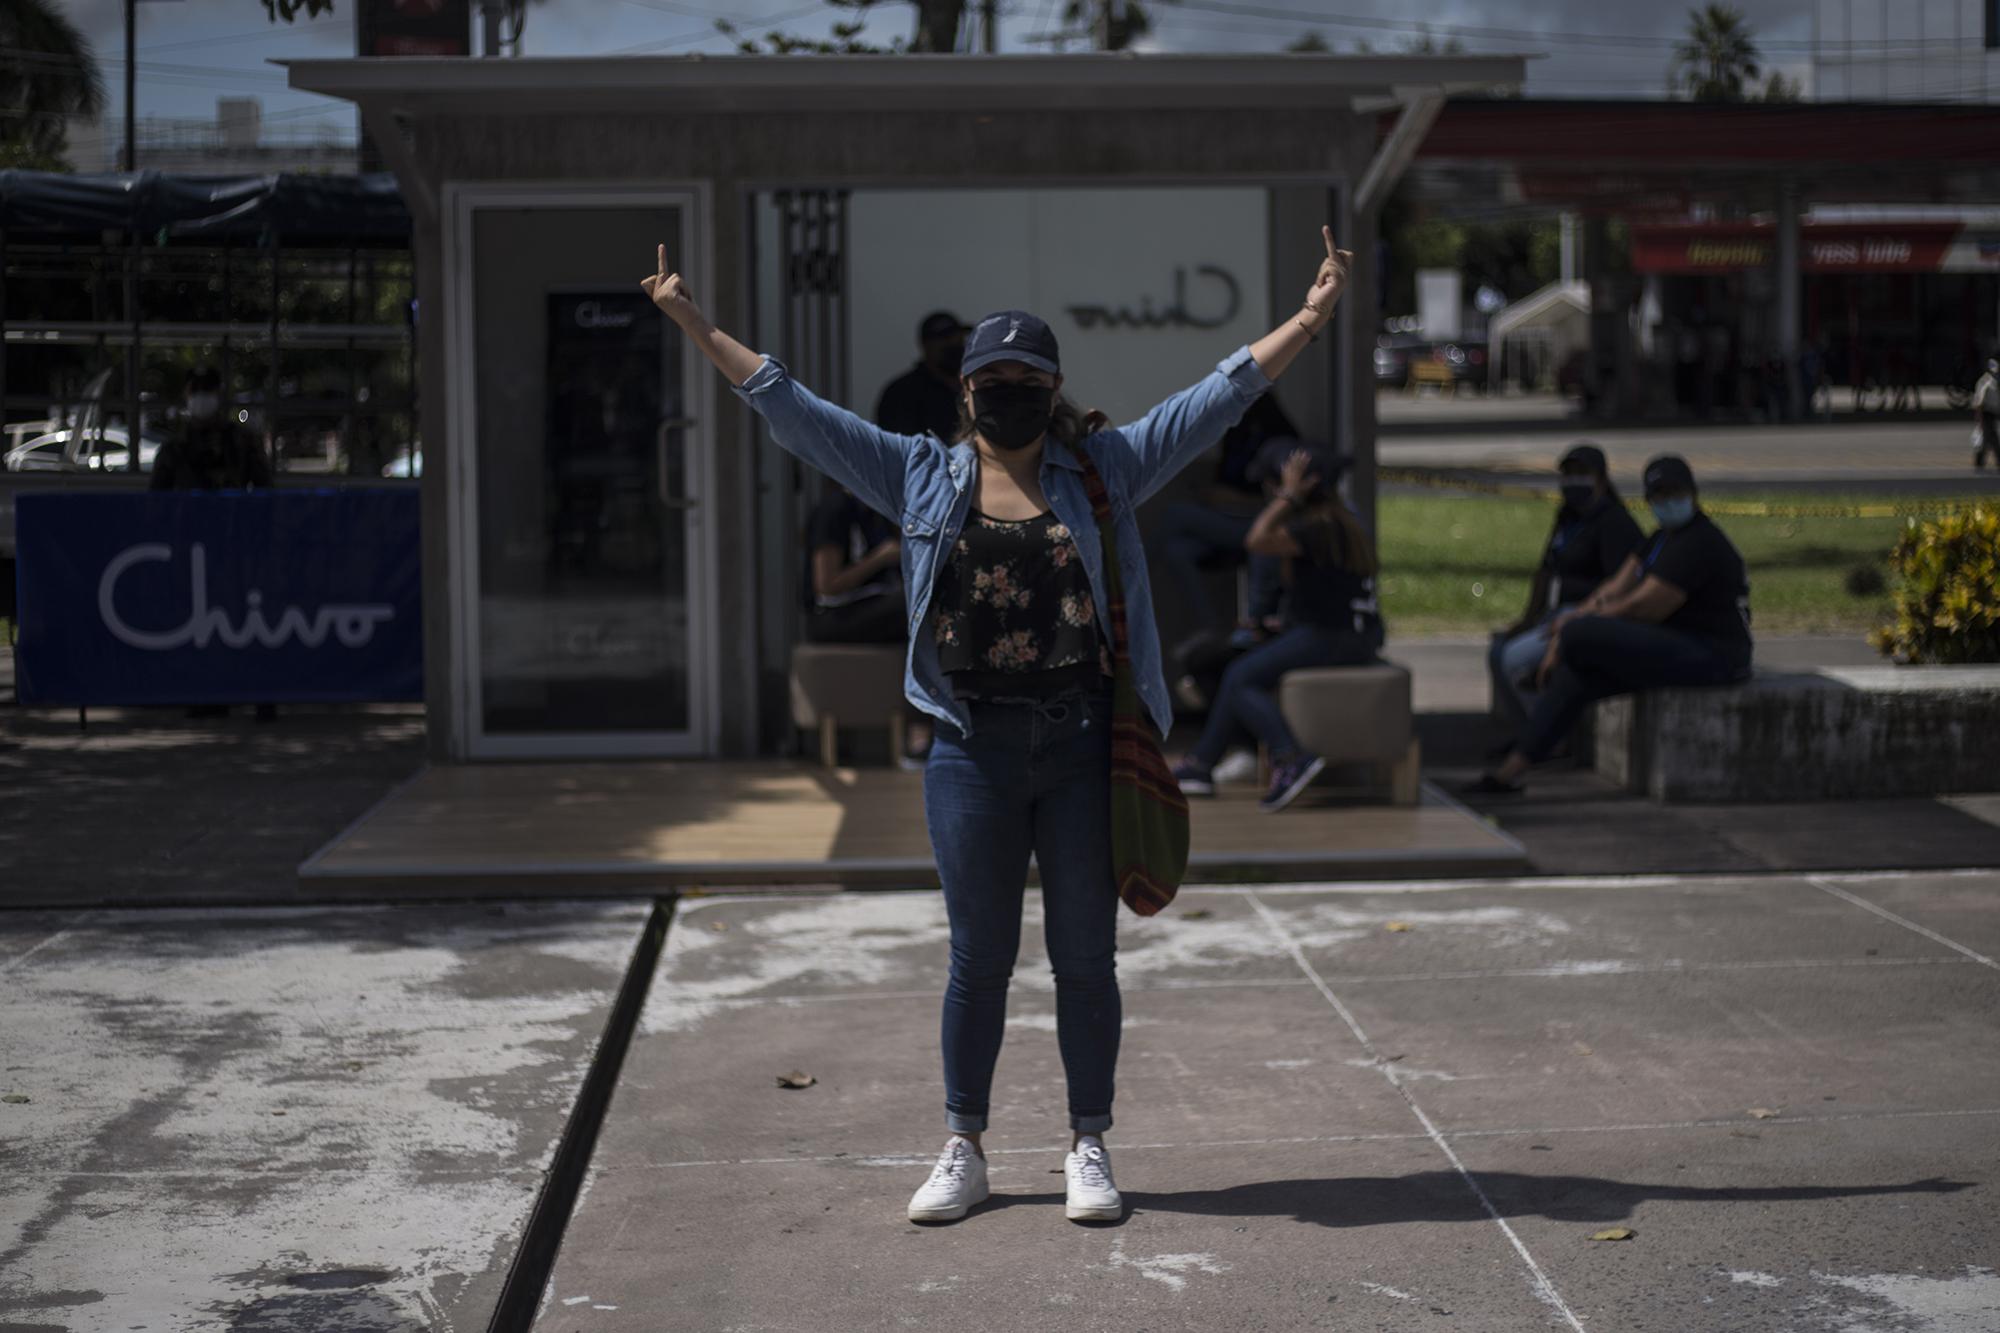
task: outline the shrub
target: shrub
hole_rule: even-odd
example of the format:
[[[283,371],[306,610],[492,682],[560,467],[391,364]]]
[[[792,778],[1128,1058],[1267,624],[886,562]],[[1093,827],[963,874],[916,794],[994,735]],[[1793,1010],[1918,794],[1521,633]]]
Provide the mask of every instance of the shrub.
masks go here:
[[[1905,663],[2000,663],[2000,508],[1982,505],[1920,525],[1912,519],[1891,554],[1890,565],[1897,578],[1894,597],[1895,621],[1869,636],[1876,649]]]
[[[1844,586],[1847,593],[1856,598],[1868,598],[1879,597],[1885,592],[1887,584],[1882,568],[1872,561],[1851,565],[1844,579]]]

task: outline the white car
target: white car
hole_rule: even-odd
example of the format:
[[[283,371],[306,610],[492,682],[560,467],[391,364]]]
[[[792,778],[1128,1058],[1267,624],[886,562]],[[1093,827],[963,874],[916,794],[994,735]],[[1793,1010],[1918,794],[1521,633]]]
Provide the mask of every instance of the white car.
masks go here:
[[[128,469],[128,434],[123,426],[107,426],[100,430],[68,427],[41,434],[10,450],[5,457],[5,470],[12,472],[118,472]],[[142,433],[139,458],[141,471],[149,471],[164,440],[160,437]]]

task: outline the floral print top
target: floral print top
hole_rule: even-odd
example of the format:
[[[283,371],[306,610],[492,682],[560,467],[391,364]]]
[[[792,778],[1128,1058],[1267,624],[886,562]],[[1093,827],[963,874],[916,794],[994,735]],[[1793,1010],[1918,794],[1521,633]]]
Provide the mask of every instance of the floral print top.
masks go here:
[[[1086,684],[1111,673],[1112,663],[1099,623],[1091,588],[1070,529],[1049,512],[1021,521],[994,519],[974,509],[945,560],[936,590],[932,627],[943,670],[961,695],[1012,691],[1031,695]]]

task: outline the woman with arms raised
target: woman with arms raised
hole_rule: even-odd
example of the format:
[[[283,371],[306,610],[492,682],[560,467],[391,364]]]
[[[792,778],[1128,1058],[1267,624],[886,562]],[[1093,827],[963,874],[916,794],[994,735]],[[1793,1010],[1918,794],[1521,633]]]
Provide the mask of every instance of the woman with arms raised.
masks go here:
[[[641,285],[768,425],[776,442],[897,522],[912,634],[905,682],[909,701],[939,723],[925,774],[926,814],[950,924],[950,972],[941,1021],[948,1144],[907,1210],[913,1221],[955,1221],[988,1195],[982,1147],[1031,854],[1039,864],[1074,1145],[1066,1160],[1068,1218],[1107,1221],[1123,1215],[1102,1137],[1109,1128],[1122,1017],[1114,965],[1118,884],[1111,863],[1112,673],[1127,669],[1146,723],[1163,735],[1172,719],[1134,508],[1216,442],[1331,319],[1352,259],[1323,228],[1326,253],[1297,313],[1132,424],[1115,428],[1065,402],[1057,341],[1045,322],[1021,310],[990,314],[969,334],[960,371],[961,422],[954,439],[893,434],[814,396],[774,360],[753,353],[707,320],[660,248],[658,270]]]

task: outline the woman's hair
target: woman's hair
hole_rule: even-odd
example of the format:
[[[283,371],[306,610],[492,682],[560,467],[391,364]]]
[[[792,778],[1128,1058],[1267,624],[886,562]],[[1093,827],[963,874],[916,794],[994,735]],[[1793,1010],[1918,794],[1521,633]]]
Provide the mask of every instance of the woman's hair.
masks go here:
[[[1111,423],[1109,417],[1101,411],[1080,409],[1066,400],[1059,391],[1055,393],[1053,411],[1048,433],[1050,439],[1066,445],[1077,445],[1086,437],[1108,427]],[[972,438],[977,431],[962,393],[958,400],[958,425],[950,443],[962,442]]]
[[[1341,568],[1358,575],[1372,577],[1379,573],[1379,564],[1372,539],[1354,512],[1341,500],[1337,491],[1331,486],[1322,485],[1312,502],[1300,514],[1301,521],[1329,524],[1333,531],[1333,551],[1338,557]]]

